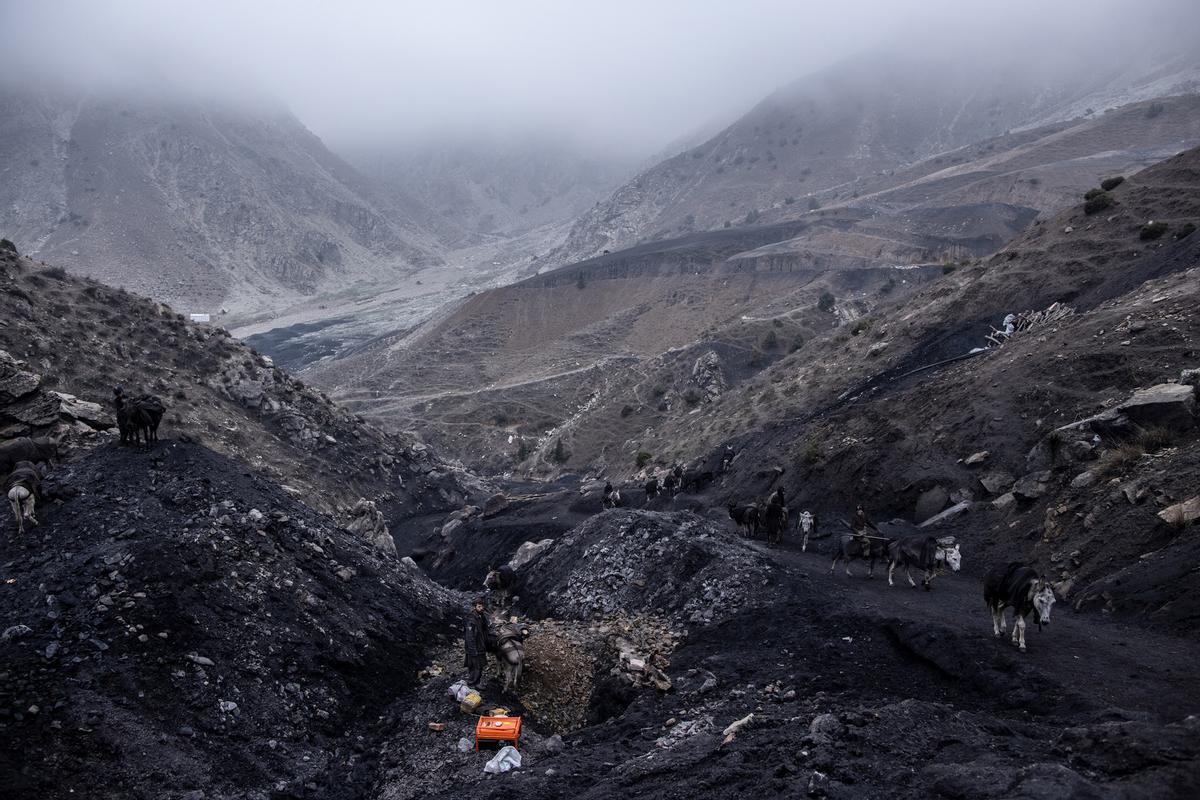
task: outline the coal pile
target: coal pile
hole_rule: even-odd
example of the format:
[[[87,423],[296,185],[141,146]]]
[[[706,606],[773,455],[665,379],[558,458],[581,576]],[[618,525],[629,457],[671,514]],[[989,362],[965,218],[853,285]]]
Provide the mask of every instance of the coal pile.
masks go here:
[[[556,541],[527,568],[526,593],[529,607],[536,613],[568,618],[589,619],[619,612],[653,613],[689,623],[708,624],[762,601],[762,590],[775,580],[768,560],[761,552],[731,532],[690,512],[670,513],[616,510],[598,514]]]
[[[244,467],[196,444],[164,443],[148,454],[110,444],[52,472],[46,483],[39,528],[0,544],[0,618],[11,633],[0,645],[0,770],[8,796],[45,798],[79,796],[138,797],[184,796],[187,791],[242,797],[352,796],[371,771],[366,725],[381,706],[413,684],[426,647],[454,629],[458,608],[446,591]]]

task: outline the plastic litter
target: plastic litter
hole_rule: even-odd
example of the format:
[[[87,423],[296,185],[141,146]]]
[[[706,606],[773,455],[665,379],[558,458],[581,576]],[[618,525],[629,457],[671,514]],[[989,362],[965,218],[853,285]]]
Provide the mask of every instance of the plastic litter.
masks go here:
[[[468,685],[465,680],[460,680],[448,687],[448,694],[457,702],[461,702],[466,699],[467,695],[473,691]]]
[[[521,767],[522,759],[520,752],[515,748],[511,746],[505,746],[499,750],[495,756],[484,766],[484,773],[493,774],[503,773],[513,769]]]

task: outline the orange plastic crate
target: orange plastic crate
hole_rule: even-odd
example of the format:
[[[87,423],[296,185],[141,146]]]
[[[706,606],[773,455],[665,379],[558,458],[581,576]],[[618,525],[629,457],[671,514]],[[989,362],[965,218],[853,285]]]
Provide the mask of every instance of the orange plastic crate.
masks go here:
[[[519,749],[519,739],[522,721],[520,717],[481,717],[477,720],[475,749],[479,751],[481,744],[494,744],[498,745],[509,744]]]

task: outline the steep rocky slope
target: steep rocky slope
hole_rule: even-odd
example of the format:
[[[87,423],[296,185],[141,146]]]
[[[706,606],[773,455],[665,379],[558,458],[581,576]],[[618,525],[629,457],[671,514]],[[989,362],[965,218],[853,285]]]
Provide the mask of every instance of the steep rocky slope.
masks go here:
[[[320,796],[354,796],[373,775],[374,754],[363,745],[380,705],[413,684],[425,648],[450,631],[456,604],[445,591],[399,561],[380,553],[271,483],[199,445],[170,441],[148,455],[110,443],[53,472],[39,516],[42,524],[22,537],[6,536],[3,548],[4,680],[0,687],[0,771],[7,797]]]
[[[1165,68],[1148,69],[1147,75],[1098,73],[1079,81],[1054,81],[1015,61],[983,65],[976,69],[950,68],[925,50],[921,55],[877,56],[841,64],[780,90],[712,139],[643,172],[579,220],[563,248],[550,257],[550,264],[568,263],[650,239],[764,219],[797,218],[814,206],[845,202],[923,174],[936,173],[961,161],[999,157],[1009,148],[1025,158],[1041,149],[1041,166],[1050,171],[1049,184],[1070,179],[1072,170],[1066,160],[1096,156],[1122,171],[1150,163],[1147,152],[1174,146],[1174,152],[1196,143],[1195,119],[1187,134],[1150,124],[1131,137],[1128,131],[1077,142],[1075,151],[1058,150],[1064,130],[1094,122],[1104,127],[1106,111],[1134,100],[1196,92],[1198,70],[1186,58]],[[1033,168],[1018,181],[1015,170],[987,190],[988,201],[1014,203],[1036,198],[1033,207],[1057,210],[1054,188],[1045,193],[1024,181],[1043,178]],[[1034,135],[1009,132],[1049,124]],[[973,203],[986,198],[973,192]]]
[[[161,396],[167,407],[161,435],[201,442],[289,488],[316,509],[344,512],[362,496],[387,509],[453,508],[480,490],[473,478],[437,459],[424,445],[389,435],[367,425],[214,326],[190,324],[168,307],[134,295],[0,250],[0,350],[6,351],[5,376],[25,375],[0,392],[0,429],[6,437],[66,428],[79,435],[80,448],[97,438],[96,430],[112,430],[111,402],[113,386],[122,385],[131,392],[150,391]]]
[[[370,341],[346,357],[319,363],[304,373],[350,407],[395,430],[413,430],[466,463],[494,470],[510,469],[530,459],[559,468],[550,459],[564,423],[589,409],[597,397],[608,403],[611,387],[637,381],[638,405],[674,402],[678,408],[683,388],[668,398],[656,390],[659,371],[694,370],[696,360],[712,350],[725,360],[708,370],[716,383],[738,382],[833,322],[834,316],[816,308],[824,292],[843,297],[846,313],[863,313],[884,293],[901,293],[941,272],[937,266],[902,271],[857,264],[825,264],[779,268],[766,262],[740,262],[730,257],[809,226],[806,222],[767,228],[718,231],[619,252],[469,297],[416,329]],[[597,453],[580,450],[570,464],[589,464]],[[648,423],[640,416],[618,424],[632,431]],[[812,224],[836,226],[839,220],[832,216]]]
[[[116,285],[125,285],[189,311],[248,310],[279,306],[304,296],[361,281],[395,281],[417,266],[437,262],[437,244],[375,194],[366,182],[282,108],[221,105],[198,101],[42,94],[5,87],[0,90],[0,155],[5,165],[0,190],[0,231],[24,250],[40,258]]]
[[[913,516],[922,497],[936,511],[958,502],[963,516],[946,524],[988,558],[1032,557],[1053,574],[1069,602],[1141,617],[1170,629],[1192,629],[1194,576],[1170,568],[1194,560],[1186,503],[1194,497],[1197,440],[1184,373],[1197,367],[1197,317],[1191,310],[1200,287],[1200,243],[1191,232],[1199,220],[1200,151],[1194,150],[1130,177],[1111,192],[1112,206],[1089,215],[1079,206],[1037,226],[992,258],[974,263],[844,329],[773,365],[758,379],[628,445],[628,471],[638,448],[667,463],[729,444],[742,453],[717,488],[718,497],[759,497],[777,477],[796,503],[833,522],[857,501],[883,515]],[[1076,312],[969,359],[941,364],[986,343],[985,336],[1008,313],[1043,309],[1055,302],[1069,304]],[[1164,384],[1180,399],[1140,411],[1135,391]],[[1149,219],[1168,225],[1159,238],[1143,238]],[[1112,417],[1073,426],[1105,410]],[[1134,411],[1116,413],[1127,402]]]

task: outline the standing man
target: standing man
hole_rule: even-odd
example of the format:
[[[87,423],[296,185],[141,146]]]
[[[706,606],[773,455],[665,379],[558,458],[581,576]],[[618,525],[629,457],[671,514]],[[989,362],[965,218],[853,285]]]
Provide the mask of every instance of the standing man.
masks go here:
[[[468,684],[473,687],[477,688],[481,681],[487,658],[487,646],[486,639],[487,627],[485,598],[477,597],[473,602],[472,610],[466,615],[464,635],[465,663],[469,671]]]

